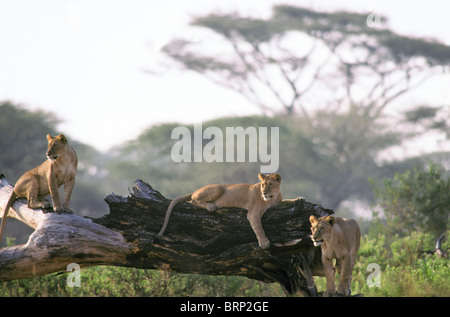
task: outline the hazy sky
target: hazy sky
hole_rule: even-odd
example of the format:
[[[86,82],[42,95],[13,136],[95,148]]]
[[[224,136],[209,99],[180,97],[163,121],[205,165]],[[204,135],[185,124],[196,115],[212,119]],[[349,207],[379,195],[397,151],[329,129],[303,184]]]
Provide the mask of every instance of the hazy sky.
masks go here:
[[[151,76],[143,71],[161,63],[160,48],[175,37],[196,36],[188,25],[192,17],[215,12],[223,13],[236,12],[257,17],[269,17],[273,4],[293,4],[321,10],[343,9],[361,12],[374,11],[379,12],[389,18],[388,26],[396,32],[412,36],[435,38],[450,46],[450,0],[411,1],[405,0],[369,1],[311,0],[281,1],[259,0],[178,0],[150,1],[139,0],[123,1],[101,0],[0,0],[0,100],[8,100],[22,104],[31,109],[42,109],[54,112],[63,122],[59,127],[60,131],[78,140],[92,145],[101,150],[106,150],[115,145],[136,137],[144,129],[158,122],[172,122],[193,123],[226,115],[241,115],[258,113],[258,109],[237,93],[215,85],[198,75],[188,72],[182,73],[174,65],[173,70]],[[450,93],[440,81],[433,96],[440,102],[450,104]],[[409,96],[404,102],[427,100],[428,96]]]

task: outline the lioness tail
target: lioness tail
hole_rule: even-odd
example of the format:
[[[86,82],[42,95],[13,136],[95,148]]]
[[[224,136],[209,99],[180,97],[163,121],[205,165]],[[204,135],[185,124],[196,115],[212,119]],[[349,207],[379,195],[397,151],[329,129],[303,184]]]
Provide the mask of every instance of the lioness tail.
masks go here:
[[[6,221],[7,216],[10,208],[17,197],[16,192],[15,194],[14,190],[10,197],[4,210],[0,230],[0,243],[2,238],[4,228]]]
[[[178,197],[172,200],[167,210],[165,218],[164,223],[159,233],[158,232],[158,237],[161,237],[163,234],[166,228],[172,211],[176,204],[190,200],[191,200],[192,193],[187,195]]]

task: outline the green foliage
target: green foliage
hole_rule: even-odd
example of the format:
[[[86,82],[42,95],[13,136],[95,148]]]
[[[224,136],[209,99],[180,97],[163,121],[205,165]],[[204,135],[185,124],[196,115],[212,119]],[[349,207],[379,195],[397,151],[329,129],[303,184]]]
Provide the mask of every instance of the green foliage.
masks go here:
[[[355,268],[362,270],[370,263],[379,263],[381,259],[387,258],[389,253],[388,246],[385,235],[380,235],[376,238],[370,239],[367,235],[362,237],[360,248],[358,255],[358,260],[356,264],[355,263]]]
[[[234,276],[215,276],[167,273],[169,272],[131,268],[99,266],[80,270],[81,282],[80,287],[69,287],[66,282],[68,274],[53,274],[33,279],[25,279],[0,283],[0,296],[109,296],[248,296],[252,297],[265,296],[286,296],[279,284],[268,284],[242,277]],[[432,250],[434,238],[431,234],[413,232],[410,236],[402,238],[394,237],[390,239],[382,234],[375,238],[363,237],[353,275],[352,288],[352,294],[362,293],[366,296],[450,296],[450,259],[426,254],[423,250]],[[367,280],[372,271],[367,269],[370,263],[377,263],[380,267],[380,287],[369,287]],[[326,286],[325,277],[314,277],[319,292],[325,291]],[[442,248],[448,248],[450,243],[445,243]]]
[[[445,134],[446,139],[450,139],[450,107],[440,106],[436,107],[427,105],[419,105],[409,110],[404,112],[403,116],[406,123],[409,123],[411,127],[417,131],[416,133],[419,134],[424,133],[428,131],[436,131]],[[446,158],[448,161],[448,156]]]
[[[367,26],[367,19],[368,13],[358,13],[341,11],[333,12],[320,12],[304,8],[285,5],[274,6],[274,12],[275,20],[285,21],[284,26],[287,30],[295,28],[302,30],[312,35],[321,37],[333,44],[337,45],[341,42],[352,39],[352,47],[357,47],[359,43],[364,43],[371,50],[386,59],[401,63],[413,57],[425,57],[429,63],[437,65],[447,65],[450,61],[449,55],[450,47],[446,45],[433,40],[417,38],[410,38],[397,34],[384,28],[372,28]],[[381,25],[385,25],[386,17],[379,16]],[[363,34],[370,36],[373,41],[368,41],[361,36]],[[332,33],[335,38],[330,38]]]
[[[448,172],[442,165],[432,164],[425,169],[414,168],[412,171],[408,170],[402,173],[396,173],[392,179],[384,179],[381,187],[376,187],[375,183],[372,179],[372,183],[377,201],[383,210],[386,217],[388,226],[400,235],[404,235],[414,230],[420,230],[434,233],[436,236],[445,231],[449,224],[450,204],[450,179],[448,176]]]
[[[55,125],[59,122],[53,114],[41,111],[30,111],[20,106],[5,100],[5,102],[0,102],[0,148],[2,155],[0,155],[0,172],[7,176],[10,182],[15,183],[20,176],[26,171],[32,167],[36,166],[46,159],[45,154],[47,150],[47,145],[46,134],[56,135]]]
[[[314,124],[308,125],[304,120],[298,119],[302,124],[305,135],[314,141],[318,151],[327,159],[327,166],[321,166],[323,173],[327,175],[331,173],[334,177],[324,177],[319,180],[322,202],[335,209],[342,200],[352,198],[372,200],[372,191],[367,180],[370,176],[378,178],[391,172],[389,165],[380,166],[376,160],[377,154],[391,146],[401,143],[404,134],[369,116],[359,107],[354,105],[346,113],[330,113],[326,111],[318,111],[314,117]]]
[[[430,250],[434,249],[434,245],[429,243],[425,246],[426,241],[432,241],[433,237],[428,234],[423,233],[414,231],[409,236],[401,238],[397,235],[394,236],[394,242],[390,246],[392,253],[392,263],[400,265],[401,264],[409,266],[413,266],[421,255],[423,250]]]
[[[308,126],[308,122],[301,118],[281,115],[272,117],[262,116],[230,117],[213,120],[202,123],[203,131],[209,127],[218,127],[224,134],[224,154],[226,145],[225,132],[227,127],[255,127],[279,127],[280,166],[278,171],[283,177],[282,185],[284,197],[291,198],[302,196],[311,201],[316,201],[328,208],[335,209],[344,200],[352,198],[371,200],[372,191],[367,180],[368,176],[379,177],[404,168],[403,164],[380,166],[375,161],[376,153],[400,141],[388,127],[372,122],[355,110],[347,114],[332,115],[325,113],[319,113],[317,123],[314,127]],[[172,130],[179,125],[172,123],[156,125],[142,132],[137,139],[126,142],[112,151],[107,167],[115,192],[127,192],[127,188],[138,178],[148,181],[168,198],[186,194],[189,191],[211,183],[250,183],[257,180],[256,175],[264,163],[239,162],[213,163],[200,162],[192,163],[175,163],[171,158],[171,149],[178,140],[170,140]],[[183,125],[191,131],[191,138],[194,138],[194,125]],[[204,140],[203,145],[207,144],[211,140]],[[248,143],[245,148],[248,154]]]
[[[32,279],[26,279],[0,283],[0,296],[97,296],[101,297],[108,296],[114,297],[155,296],[165,296],[169,297],[184,296],[248,296],[252,297],[263,296],[285,296],[280,286],[276,284],[267,284],[242,277],[230,276],[232,277],[217,276],[173,274],[161,271],[116,267],[93,267],[80,270],[81,278],[80,287],[67,287],[67,274],[58,275],[54,274]]]
[[[382,233],[376,239],[363,236],[352,278],[352,294],[362,293],[366,296],[387,296],[391,297],[418,296],[450,296],[450,258],[439,258],[436,254],[430,255],[423,251],[434,250],[434,235],[417,232],[412,232],[410,236],[402,238],[394,237],[390,239]],[[372,262],[380,266],[380,287],[368,285],[367,279],[373,276],[374,271],[367,269]],[[325,278],[314,277],[319,291],[323,291],[327,288]],[[446,243],[444,249],[448,248],[450,244]],[[336,284],[339,278],[336,277]]]
[[[239,17],[237,14],[225,15],[219,15],[211,14],[211,15],[200,17],[194,20],[192,24],[194,25],[206,27],[211,29],[227,38],[231,38],[238,35],[246,39],[251,43],[256,44],[269,41],[277,33],[266,20]]]
[[[161,124],[147,129],[135,140],[130,141],[115,149],[108,165],[114,185],[121,184],[123,192],[137,177],[147,181],[167,197],[173,197],[186,194],[186,192],[210,183],[249,183],[258,181],[257,175],[260,171],[260,166],[268,163],[256,162],[228,162],[224,163],[212,162],[175,163],[171,157],[171,149],[178,140],[171,140],[171,132],[179,124]],[[283,175],[283,192],[285,197],[306,196],[313,200],[319,199],[317,193],[317,181],[326,177],[327,157],[318,153],[316,147],[311,141],[298,127],[294,119],[284,116],[269,117],[263,116],[250,116],[246,117],[229,117],[203,122],[202,126],[203,131],[209,127],[218,127],[224,134],[223,153],[226,153],[226,141],[225,132],[227,127],[257,128],[262,127],[279,127],[280,165],[279,173]],[[194,125],[180,125],[190,129],[192,141],[194,137]],[[203,146],[211,141],[205,138]],[[248,141],[245,148],[248,154]]]

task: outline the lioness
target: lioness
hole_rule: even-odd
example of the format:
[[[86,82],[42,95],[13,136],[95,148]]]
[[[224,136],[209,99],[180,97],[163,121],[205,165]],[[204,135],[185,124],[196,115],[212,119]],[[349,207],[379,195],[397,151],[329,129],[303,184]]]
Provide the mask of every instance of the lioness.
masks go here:
[[[28,207],[33,209],[44,208],[50,208],[51,206],[49,202],[43,200],[46,195],[51,194],[54,211],[59,212],[65,211],[72,213],[69,207],[69,202],[74,185],[78,161],[75,151],[69,144],[65,136],[61,134],[54,137],[47,135],[48,145],[48,149],[46,153],[48,159],[37,167],[26,172],[16,183],[14,190],[5,207],[0,230],[0,242],[2,237],[4,227],[9,210],[16,198],[21,197],[27,198],[27,203]],[[64,203],[61,205],[58,189],[64,183]]]
[[[177,203],[191,200],[192,205],[212,211],[222,207],[234,207],[248,209],[247,218],[251,226],[257,237],[259,246],[264,249],[270,246],[270,242],[265,235],[261,222],[261,217],[268,208],[273,206],[282,200],[282,196],[280,188],[281,178],[280,174],[272,174],[264,175],[260,173],[258,176],[261,182],[256,184],[230,184],[222,185],[218,184],[208,185],[201,188],[188,195],[175,198],[169,205],[163,225],[158,235],[161,238],[166,228],[171,212]]]
[[[351,283],[352,273],[360,243],[360,229],[356,221],[352,219],[329,216],[325,216],[318,219],[312,215],[309,219],[311,223],[311,229],[312,233],[311,237],[315,246],[321,246],[322,256],[322,263],[324,268],[327,284],[327,289],[324,296],[333,296],[335,293],[335,273],[333,269],[333,259],[336,259],[336,267],[340,275],[337,293],[347,296],[351,294]]]

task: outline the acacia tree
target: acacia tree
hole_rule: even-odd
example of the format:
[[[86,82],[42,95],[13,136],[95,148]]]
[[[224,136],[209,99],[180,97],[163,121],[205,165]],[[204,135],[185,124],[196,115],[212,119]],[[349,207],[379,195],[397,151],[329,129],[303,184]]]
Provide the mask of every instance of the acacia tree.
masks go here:
[[[367,180],[369,176],[384,177],[393,171],[389,165],[384,172],[376,158],[380,152],[394,145],[400,144],[404,138],[410,135],[384,120],[384,109],[398,98],[418,86],[431,76],[442,73],[450,61],[450,47],[432,40],[405,37],[385,28],[370,28],[367,23],[368,14],[344,12],[322,12],[285,5],[273,6],[273,15],[267,19],[248,18],[234,14],[212,14],[195,18],[191,25],[209,31],[206,41],[175,39],[163,47],[162,52],[184,69],[196,72],[218,84],[238,92],[260,108],[264,114],[280,114],[294,115],[303,132],[314,142],[320,153],[329,158],[330,164],[319,173],[301,175],[319,184],[322,203],[334,209],[344,200],[352,196],[368,198],[371,191]],[[386,21],[385,17],[379,17],[383,25]],[[327,176],[333,173],[332,182]]]
[[[220,53],[205,54],[212,49],[201,42],[195,42],[184,39],[174,39],[163,48],[163,52],[185,68],[200,73],[215,82],[240,93],[259,107],[264,113],[283,112],[288,114],[299,113],[307,118],[310,114],[307,109],[307,95],[318,89],[323,98],[323,84],[332,92],[325,101],[328,111],[335,111],[351,105],[359,107],[362,113],[375,119],[381,115],[384,108],[402,95],[419,85],[434,74],[441,73],[443,67],[448,67],[450,60],[450,47],[432,40],[404,37],[384,28],[372,28],[367,25],[367,14],[343,12],[319,12],[303,8],[283,5],[273,7],[273,16],[269,19],[248,18],[232,14],[219,15],[212,14],[194,19],[191,24],[213,31],[227,47],[221,46]],[[382,22],[386,21],[385,17],[380,17]]]

